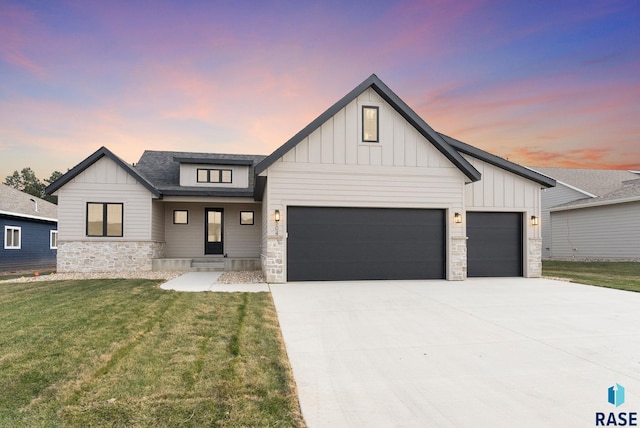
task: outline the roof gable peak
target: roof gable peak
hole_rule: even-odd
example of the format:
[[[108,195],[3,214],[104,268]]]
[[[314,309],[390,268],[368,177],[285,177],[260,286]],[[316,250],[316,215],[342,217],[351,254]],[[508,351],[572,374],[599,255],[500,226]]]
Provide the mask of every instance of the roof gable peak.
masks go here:
[[[57,180],[52,183],[45,189],[45,193],[49,195],[58,190],[88,168],[104,157],[106,157],[113,161],[135,179],[155,196],[159,198],[160,194],[156,188],[130,165],[121,159],[104,146],[103,146],[96,151],[80,163],[74,167]]]
[[[370,87],[379,95],[452,163],[468,178],[469,182],[479,181],[481,175],[470,163],[436,132],[380,79],[375,73],[371,75],[290,139],[281,146],[256,166],[256,174],[260,174],[328,120]]]

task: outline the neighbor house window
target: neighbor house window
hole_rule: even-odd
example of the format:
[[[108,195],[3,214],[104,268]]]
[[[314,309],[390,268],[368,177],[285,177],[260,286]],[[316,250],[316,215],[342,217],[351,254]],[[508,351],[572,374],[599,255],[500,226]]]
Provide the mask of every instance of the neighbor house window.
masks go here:
[[[58,235],[58,231],[56,230],[51,230],[50,233],[50,249],[57,249]]]
[[[173,213],[173,224],[188,224],[188,211],[186,210],[174,210]]]
[[[87,203],[87,225],[86,223],[87,236],[102,237],[123,237],[123,203]]]
[[[254,212],[252,211],[241,211],[240,214],[240,224],[243,225],[254,225]]]
[[[197,183],[232,183],[232,170],[228,169],[197,169]]]
[[[374,106],[362,106],[362,142],[379,142],[379,108]]]
[[[13,226],[5,226],[5,232],[4,249],[21,249],[21,227]]]

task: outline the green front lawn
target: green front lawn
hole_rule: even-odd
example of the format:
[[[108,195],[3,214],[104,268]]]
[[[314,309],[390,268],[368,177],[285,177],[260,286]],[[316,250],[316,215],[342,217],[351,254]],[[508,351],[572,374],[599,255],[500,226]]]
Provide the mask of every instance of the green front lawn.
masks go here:
[[[543,261],[543,275],[550,277],[557,277],[569,279],[573,282],[619,289],[640,292],[640,262],[575,262],[553,261]]]
[[[156,280],[86,280],[6,284],[0,285],[0,426],[186,426],[253,427],[304,426],[298,405],[295,388],[281,338],[274,306],[269,293],[179,293],[160,290]]]

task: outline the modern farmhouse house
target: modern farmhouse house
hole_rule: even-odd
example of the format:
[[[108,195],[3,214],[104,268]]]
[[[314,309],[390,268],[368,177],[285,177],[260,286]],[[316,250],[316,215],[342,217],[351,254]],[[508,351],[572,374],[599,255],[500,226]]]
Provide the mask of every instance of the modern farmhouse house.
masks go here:
[[[46,192],[59,196],[58,271],[91,271],[225,269],[263,269],[268,282],[375,279],[432,279],[464,280],[468,276],[518,276],[535,277],[541,275],[540,189],[555,186],[555,180],[436,132],[377,77],[372,75],[268,156],[146,151],[135,166],[129,165],[106,148],[99,149],[49,187]]]

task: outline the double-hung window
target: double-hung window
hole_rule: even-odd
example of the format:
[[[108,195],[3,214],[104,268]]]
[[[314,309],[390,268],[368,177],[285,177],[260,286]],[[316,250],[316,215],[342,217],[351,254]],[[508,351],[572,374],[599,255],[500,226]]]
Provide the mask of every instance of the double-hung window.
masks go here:
[[[197,169],[197,183],[232,183],[232,169]]]
[[[123,237],[123,203],[101,203],[89,202],[87,205],[87,211],[86,234],[91,237]]]
[[[13,226],[5,226],[5,230],[4,249],[21,249],[21,227]]]

